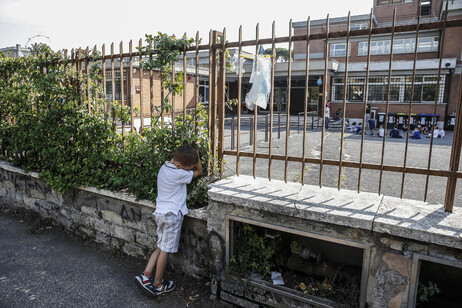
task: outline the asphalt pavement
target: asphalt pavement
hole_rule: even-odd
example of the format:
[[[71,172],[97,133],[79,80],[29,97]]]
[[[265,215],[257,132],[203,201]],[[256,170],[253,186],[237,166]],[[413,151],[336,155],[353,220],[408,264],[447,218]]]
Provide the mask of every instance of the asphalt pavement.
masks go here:
[[[3,207],[0,203],[0,308],[29,307],[136,307],[223,307],[223,303],[210,299],[210,287],[207,281],[193,279],[168,268],[166,274],[168,278],[176,281],[177,286],[176,290],[153,299],[145,297],[136,286],[133,281],[134,276],[144,269],[146,261],[125,256],[106,249],[81,237],[64,232],[60,227],[32,216]]]

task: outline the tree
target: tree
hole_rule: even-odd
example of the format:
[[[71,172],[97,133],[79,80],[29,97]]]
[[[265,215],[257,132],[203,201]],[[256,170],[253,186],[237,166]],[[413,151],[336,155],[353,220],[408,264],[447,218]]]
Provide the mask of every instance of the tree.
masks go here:
[[[276,61],[279,62],[288,62],[289,58],[289,52],[287,49],[283,48],[275,48],[276,54]],[[265,50],[265,54],[270,55],[272,54],[272,48],[269,48]],[[293,52],[292,50],[291,58],[293,59]]]

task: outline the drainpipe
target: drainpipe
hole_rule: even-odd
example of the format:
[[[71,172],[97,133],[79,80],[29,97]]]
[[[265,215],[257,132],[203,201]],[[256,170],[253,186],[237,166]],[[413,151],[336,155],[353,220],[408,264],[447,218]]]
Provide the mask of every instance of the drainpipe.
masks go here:
[[[447,124],[449,117],[448,108],[449,104],[450,92],[452,81],[453,75],[455,71],[456,70],[452,68],[450,69],[449,70],[448,79],[446,82],[445,93],[444,91],[445,95],[444,101],[446,102],[445,112],[444,123],[444,130],[447,130],[448,126],[448,122]]]

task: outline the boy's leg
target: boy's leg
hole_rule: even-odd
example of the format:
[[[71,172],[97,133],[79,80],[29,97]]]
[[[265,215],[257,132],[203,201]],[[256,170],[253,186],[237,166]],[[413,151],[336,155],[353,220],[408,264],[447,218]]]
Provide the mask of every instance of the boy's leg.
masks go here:
[[[156,272],[154,282],[154,286],[158,287],[157,286],[163,281],[163,276],[167,265],[168,257],[168,252],[165,252],[159,249],[160,251],[157,261]]]
[[[154,268],[155,267],[158,260],[158,258],[161,252],[160,248],[157,248],[152,254],[145,269],[145,272],[150,273],[152,273]]]
[[[157,261],[160,254],[160,250],[158,247],[152,254],[149,260],[145,270],[143,273],[138,275],[134,278],[135,282],[144,294],[150,297],[155,297],[158,293],[156,289],[154,287],[151,281],[152,280],[151,275],[153,269]]]

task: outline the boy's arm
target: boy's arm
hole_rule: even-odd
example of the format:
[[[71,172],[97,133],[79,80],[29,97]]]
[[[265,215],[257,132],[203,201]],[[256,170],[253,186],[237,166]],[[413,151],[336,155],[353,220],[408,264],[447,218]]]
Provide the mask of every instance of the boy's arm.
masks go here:
[[[194,171],[193,178],[197,178],[198,177],[202,174],[203,170],[200,158],[199,160],[195,167]]]

